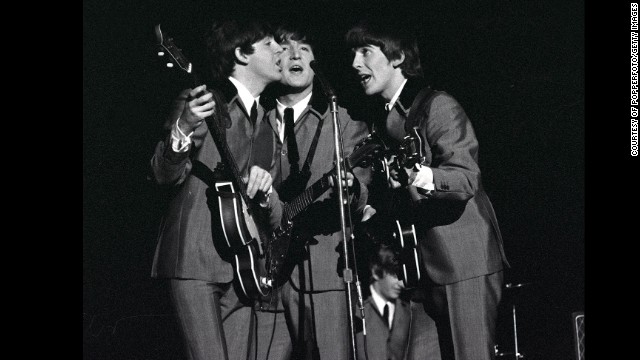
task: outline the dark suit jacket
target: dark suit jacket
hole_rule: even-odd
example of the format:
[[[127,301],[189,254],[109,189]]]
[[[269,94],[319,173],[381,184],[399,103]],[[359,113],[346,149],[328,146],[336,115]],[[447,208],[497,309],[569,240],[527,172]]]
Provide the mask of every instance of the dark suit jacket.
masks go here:
[[[400,299],[396,299],[395,306],[395,311],[391,330],[387,327],[383,320],[382,315],[377,308],[373,300],[370,295],[364,303],[364,308],[366,323],[366,329],[367,333],[366,340],[368,360],[400,360],[404,359],[407,353],[407,348],[409,344],[411,323],[411,313],[409,305]],[[366,360],[365,356],[364,341],[360,312],[355,311],[358,323],[356,330],[357,354],[359,360]]]
[[[445,92],[437,92],[432,101],[429,112],[417,114],[416,123],[426,143],[425,148],[426,160],[423,164],[432,168],[436,192],[432,198],[421,197],[416,203],[420,211],[418,215],[423,221],[417,220],[416,226],[419,238],[419,246],[426,273],[436,284],[447,284],[500,271],[507,262],[504,253],[502,239],[495,213],[491,203],[483,188],[480,169],[478,165],[478,142],[471,123],[463,109],[455,99]],[[385,132],[398,142],[405,133],[403,127],[412,104],[422,85],[411,80],[407,83],[394,107],[387,116],[385,124],[377,124]],[[472,197],[468,200],[458,202],[459,206],[451,220],[446,223],[435,226],[429,223],[429,217],[442,212],[451,212],[456,206],[455,201],[442,201],[447,195],[464,194]]]
[[[223,258],[214,244],[212,234],[211,211],[207,204],[207,190],[211,185],[211,172],[221,160],[220,154],[205,122],[193,133],[191,149],[185,153],[177,153],[172,150],[169,135],[158,143],[151,161],[151,166],[157,183],[174,187],[174,194],[162,219],[152,269],[152,277],[181,278],[196,279],[215,282],[230,282],[234,276],[231,263]],[[233,84],[227,80],[215,90],[218,100],[215,106],[226,106],[229,114],[230,122],[222,121],[227,128],[226,133],[230,150],[241,174],[246,174],[252,165],[258,165],[268,171],[273,164],[273,156],[275,148],[270,128],[264,119],[264,109],[258,105],[258,120],[254,127],[250,122],[248,112],[244,107]],[[184,107],[185,91],[174,104],[173,111],[166,125],[168,130],[180,115]],[[281,215],[278,211],[279,202],[277,192],[273,192],[270,199],[274,211],[270,213],[272,223],[277,223]],[[222,113],[217,109],[216,114]]]
[[[333,189],[329,189],[313,203],[298,217],[294,221],[296,232],[310,240],[310,258],[313,273],[309,274],[307,266],[305,286],[307,290],[343,290],[342,270],[339,266],[339,255],[337,251],[342,237],[340,229],[339,209]],[[303,189],[311,185],[334,167],[335,157],[333,122],[328,102],[321,92],[314,91],[309,104],[297,120],[294,129],[300,158],[299,163],[301,168],[308,155],[318,124],[322,118],[323,123],[316,150],[310,169],[311,174]],[[290,165],[287,153],[287,138],[282,143],[279,139],[277,124],[277,112],[274,99],[265,98],[265,105],[269,111],[267,115],[276,141],[276,152],[275,165],[272,172],[272,178],[281,180],[274,182],[276,189],[290,176]],[[358,142],[366,137],[368,130],[366,123],[352,119],[345,108],[339,107],[338,112],[343,142],[344,157],[348,157]],[[351,209],[354,214],[363,209],[367,199],[367,188],[363,185],[354,187],[356,193],[352,198]],[[299,286],[298,269],[296,268],[291,276],[295,289]],[[362,182],[366,171],[357,168],[354,173]]]

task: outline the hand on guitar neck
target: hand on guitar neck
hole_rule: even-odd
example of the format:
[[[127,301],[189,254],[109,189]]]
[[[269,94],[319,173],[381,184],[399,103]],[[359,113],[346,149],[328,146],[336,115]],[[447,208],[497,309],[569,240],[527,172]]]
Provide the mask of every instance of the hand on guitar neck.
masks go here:
[[[346,176],[343,178],[345,179],[347,183],[346,184],[347,187],[353,187],[354,177],[353,173],[349,172],[346,172]],[[337,176],[335,175],[328,177],[329,185],[332,186],[337,186],[335,183],[334,178],[337,178]]]
[[[388,185],[390,189],[406,188],[412,200],[417,201],[422,198],[418,191],[417,187],[424,187],[428,184],[433,183],[433,175],[431,171],[421,164],[425,161],[425,155],[423,147],[424,141],[417,128],[413,128],[411,131],[396,148],[388,150],[379,163],[382,167],[382,172],[385,173]]]
[[[395,156],[393,156],[389,159],[383,159],[386,163],[385,165],[388,169],[388,176],[387,180],[390,188],[394,189],[406,186],[410,184],[412,176],[414,176],[414,169],[401,166],[400,167],[396,161]]]
[[[281,226],[275,230],[271,256],[272,274],[283,279],[287,278],[290,270],[283,270],[289,254],[296,251],[300,244],[294,244],[290,250],[290,245],[292,241],[292,233],[296,217],[302,213],[318,198],[337,183],[333,178],[336,177],[336,167],[325,174],[319,179],[291,200],[284,204]],[[371,165],[375,154],[380,151],[381,147],[371,136],[368,136],[355,146],[354,150],[345,161],[345,174],[343,178],[346,182],[350,190],[356,183],[356,179],[351,170],[357,167],[366,167]]]
[[[189,91],[185,100],[185,106],[178,122],[180,129],[185,135],[189,134],[203,123],[204,119],[214,114],[215,108],[215,102],[212,93],[206,91],[206,85],[201,85],[194,88]]]

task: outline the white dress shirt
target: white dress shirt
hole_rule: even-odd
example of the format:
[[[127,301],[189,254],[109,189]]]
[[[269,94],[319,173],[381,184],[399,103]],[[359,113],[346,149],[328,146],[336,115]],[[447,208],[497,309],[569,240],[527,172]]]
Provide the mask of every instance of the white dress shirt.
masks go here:
[[[377,293],[374,287],[371,285],[368,287],[370,288],[371,296],[377,309],[378,309],[380,314],[384,314],[384,306],[387,305],[389,309],[389,320],[388,318],[389,329],[391,329],[393,322],[394,315],[395,309],[395,303],[390,301],[386,301],[382,296]]]
[[[284,111],[287,107],[291,107],[293,110],[294,125],[298,119],[307,106],[311,98],[312,92],[310,92],[307,96],[292,106],[286,106],[282,104],[279,100],[276,100],[277,116],[277,121],[278,131],[281,142],[285,141],[284,140],[285,127],[283,121]]]

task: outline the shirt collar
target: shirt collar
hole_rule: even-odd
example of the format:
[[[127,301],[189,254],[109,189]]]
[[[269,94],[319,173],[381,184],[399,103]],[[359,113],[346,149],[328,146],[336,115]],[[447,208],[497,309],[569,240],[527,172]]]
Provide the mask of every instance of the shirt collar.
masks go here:
[[[306,108],[310,101],[313,92],[310,92],[307,96],[292,106],[294,123],[295,123],[302,114]],[[285,130],[283,124],[284,114],[284,110],[288,107],[283,104],[276,98],[277,117],[276,118],[278,126],[278,131],[281,142],[284,138],[284,132]]]
[[[408,79],[405,79],[392,98],[389,102],[385,104],[385,110],[390,111],[393,107],[404,87]]]
[[[237,89],[240,99],[248,113],[250,113],[252,107],[254,102],[259,103],[260,96],[254,98],[244,84],[243,84],[238,80],[231,76],[229,76],[229,80],[234,84]]]
[[[373,286],[374,285],[370,285],[369,288],[370,288],[371,296],[380,314],[384,314],[384,308],[385,304],[389,306],[389,310],[391,314],[394,308],[395,308],[395,304],[392,302],[387,301],[379,294],[377,292]]]
[[[292,106],[294,114],[293,119],[294,117],[294,122],[296,121],[306,108],[310,101],[313,92],[310,92],[307,96]],[[276,103],[278,114],[278,120],[283,119],[284,109],[288,107],[283,104],[278,100],[276,98]]]

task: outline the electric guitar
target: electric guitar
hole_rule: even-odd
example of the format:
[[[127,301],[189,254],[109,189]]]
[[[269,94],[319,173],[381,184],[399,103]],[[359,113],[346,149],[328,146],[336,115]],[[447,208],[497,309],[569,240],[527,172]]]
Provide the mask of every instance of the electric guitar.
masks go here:
[[[224,238],[219,243],[224,251],[232,254],[235,277],[244,296],[250,299],[256,299],[270,294],[272,281],[268,270],[265,246],[270,240],[271,233],[261,207],[248,197],[246,186],[240,175],[239,170],[226,140],[226,135],[213,117],[209,117],[205,120],[222,158],[222,166],[218,166],[214,172],[215,183],[212,190],[218,200],[208,201],[212,209],[212,220],[215,234],[214,241]],[[202,85],[193,69],[193,66],[174,43],[172,38],[165,36],[158,23],[155,27],[156,37],[160,51],[158,55],[163,57],[165,52],[169,54],[171,62],[166,64],[170,67],[178,66],[178,68],[191,75],[196,86]]]
[[[290,274],[290,269],[284,270],[285,262],[287,259],[287,255],[293,253],[292,244],[301,245],[296,242],[297,239],[291,234],[294,227],[294,219],[303,212],[319,197],[327,191],[331,186],[329,179],[335,175],[335,167],[328,172],[292,200],[284,204],[283,215],[280,226],[274,233],[274,240],[270,254],[272,256],[269,262],[272,267],[269,271],[273,274],[273,278],[278,278],[278,284],[284,283]],[[354,146],[354,150],[347,158],[345,162],[345,171],[349,171],[356,167],[365,167],[370,166],[375,159],[380,156],[378,154],[382,149],[382,145],[370,134]]]
[[[381,196],[380,204],[384,206],[370,219],[361,225],[360,230],[356,232],[367,241],[378,243],[382,242],[386,243],[396,250],[400,267],[399,279],[403,280],[405,287],[411,288],[417,285],[422,276],[421,256],[418,247],[418,237],[416,232],[412,199],[416,196],[415,189],[400,189],[396,190],[388,189],[387,185],[391,170],[395,170],[402,176],[406,174],[403,168],[408,168],[423,162],[425,158],[423,147],[424,141],[418,129],[414,127],[396,147],[391,148],[385,147],[384,151],[379,151],[374,166],[374,173],[383,174],[376,179],[383,182],[378,188],[387,189]]]

